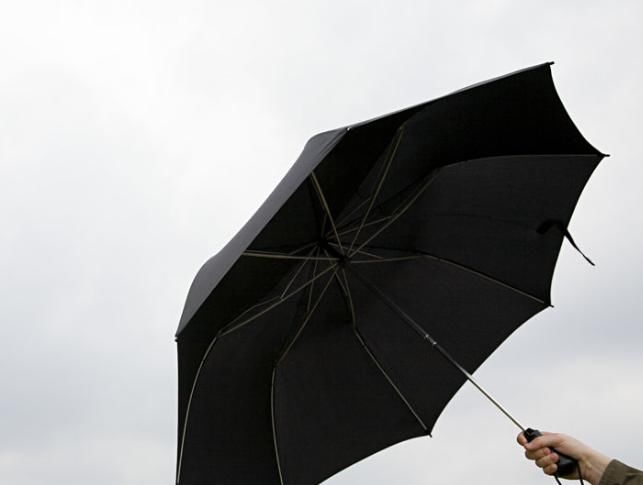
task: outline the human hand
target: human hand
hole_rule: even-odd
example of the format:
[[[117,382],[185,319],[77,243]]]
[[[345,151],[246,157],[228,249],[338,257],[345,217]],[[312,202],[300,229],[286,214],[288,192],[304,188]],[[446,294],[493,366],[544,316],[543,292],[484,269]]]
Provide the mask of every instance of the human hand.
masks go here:
[[[608,457],[596,451],[574,438],[563,434],[543,432],[541,435],[529,443],[522,432],[518,435],[517,440],[525,449],[525,456],[529,459],[535,461],[536,465],[542,469],[546,475],[556,475],[559,456],[552,448],[573,458],[578,461],[582,478],[593,485],[597,485],[610,461]],[[575,479],[579,478],[577,471],[562,478]]]

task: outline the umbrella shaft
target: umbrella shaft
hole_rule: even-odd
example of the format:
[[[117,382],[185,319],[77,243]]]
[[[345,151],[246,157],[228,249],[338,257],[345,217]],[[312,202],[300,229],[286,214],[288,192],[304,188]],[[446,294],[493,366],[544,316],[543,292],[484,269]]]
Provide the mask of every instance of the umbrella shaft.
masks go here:
[[[439,352],[443,357],[459,371],[497,408],[522,431],[526,430],[512,415],[481,386],[477,383],[469,372],[454,358],[420,325],[414,320],[400,307],[376,286],[351,265],[345,266],[355,275],[393,311],[414,330],[422,336],[422,338],[429,342],[432,348]]]
[[[442,347],[435,341],[432,341],[431,344],[440,354],[462,373],[463,373],[468,380],[494,405],[508,418],[522,431],[526,430],[514,417],[479,384],[475,380],[469,372],[463,367]]]

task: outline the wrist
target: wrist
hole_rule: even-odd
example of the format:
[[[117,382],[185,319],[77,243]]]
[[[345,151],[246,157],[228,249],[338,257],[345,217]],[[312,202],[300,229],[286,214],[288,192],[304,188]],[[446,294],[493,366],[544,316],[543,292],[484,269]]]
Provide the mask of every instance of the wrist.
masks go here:
[[[605,455],[594,450],[590,449],[580,457],[579,464],[583,478],[593,485],[598,485],[611,459]]]

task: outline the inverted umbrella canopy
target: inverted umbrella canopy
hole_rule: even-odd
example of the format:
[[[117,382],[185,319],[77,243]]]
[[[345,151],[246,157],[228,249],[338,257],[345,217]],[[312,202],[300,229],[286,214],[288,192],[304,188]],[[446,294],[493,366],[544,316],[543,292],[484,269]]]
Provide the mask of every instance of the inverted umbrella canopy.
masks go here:
[[[395,443],[429,433],[443,409],[471,373],[523,322],[550,305],[550,287],[556,260],[574,208],[586,182],[604,155],[590,145],[574,126],[555,91],[548,63],[501,77],[377,119],[316,135],[308,142],[298,160],[259,210],[229,243],[203,266],[192,283],[177,333],[179,364],[179,418],[177,482],[184,485],[221,484],[303,485],[318,483],[353,463]]]

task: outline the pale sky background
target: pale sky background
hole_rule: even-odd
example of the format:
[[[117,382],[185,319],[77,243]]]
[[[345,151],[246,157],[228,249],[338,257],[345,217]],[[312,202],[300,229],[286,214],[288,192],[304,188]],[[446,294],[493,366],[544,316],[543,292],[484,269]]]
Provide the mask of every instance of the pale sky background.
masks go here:
[[[572,433],[632,465],[643,467],[639,435],[643,429],[643,217],[640,212],[643,144],[643,3],[639,1],[308,1],[0,1],[0,481],[12,485],[153,485],[174,483],[176,435],[176,352],[173,336],[191,280],[202,263],[221,248],[251,216],[294,161],[311,135],[411,105],[513,70],[551,60],[558,92],[578,127],[591,143],[613,156],[601,164],[583,193],[570,227],[579,245],[598,265],[592,268],[565,242],[553,284],[553,308],[542,313],[518,330],[476,373],[476,378],[526,425]],[[514,441],[517,429],[469,385],[465,385],[438,421],[432,438],[415,439],[382,452],[328,480],[329,485],[460,484],[535,485],[554,482],[525,460]]]

